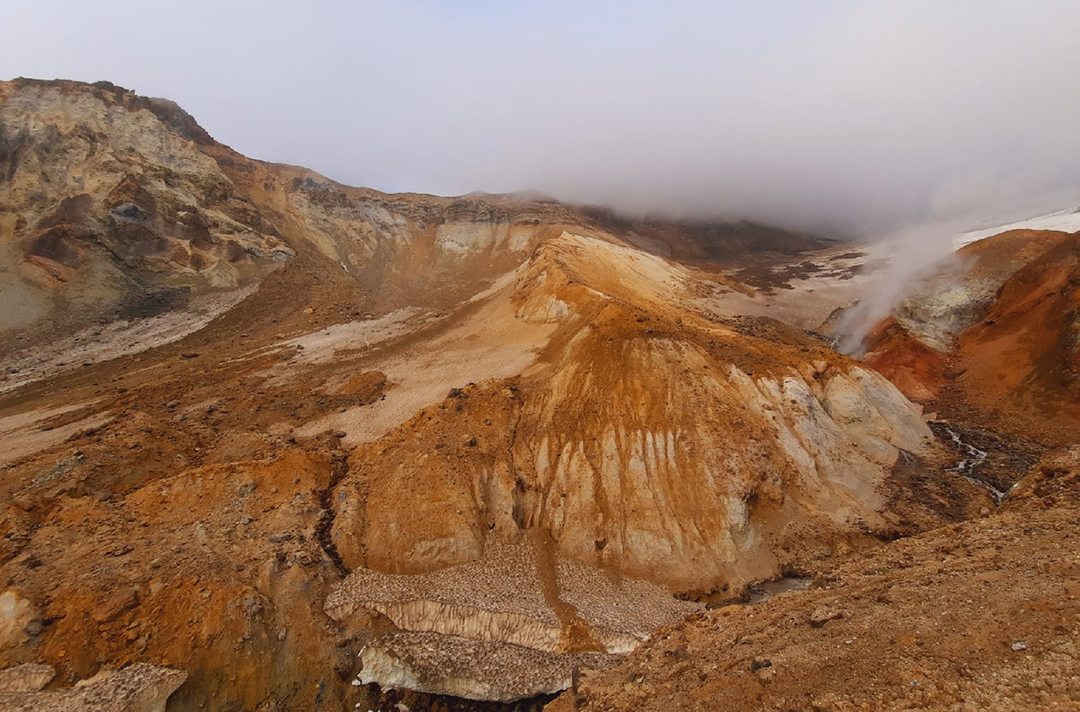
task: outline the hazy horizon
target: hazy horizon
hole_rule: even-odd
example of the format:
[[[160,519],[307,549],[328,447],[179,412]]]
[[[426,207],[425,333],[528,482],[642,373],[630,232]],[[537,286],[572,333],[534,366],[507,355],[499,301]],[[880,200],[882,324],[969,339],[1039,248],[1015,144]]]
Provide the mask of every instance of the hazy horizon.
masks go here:
[[[113,82],[143,94],[174,99],[216,138],[253,158],[303,165],[341,182],[384,190],[444,194],[537,191],[568,202],[602,204],[624,212],[689,217],[737,217],[820,231],[881,233],[928,221],[982,223],[1080,204],[1080,93],[1070,90],[1068,72],[1080,63],[1080,4],[1054,0],[1022,5],[1005,2],[763,2],[754,4],[677,2],[529,3],[317,0],[301,8],[282,2],[216,4],[199,0],[179,6],[117,1],[44,0],[11,9],[0,33],[0,62],[4,75]]]

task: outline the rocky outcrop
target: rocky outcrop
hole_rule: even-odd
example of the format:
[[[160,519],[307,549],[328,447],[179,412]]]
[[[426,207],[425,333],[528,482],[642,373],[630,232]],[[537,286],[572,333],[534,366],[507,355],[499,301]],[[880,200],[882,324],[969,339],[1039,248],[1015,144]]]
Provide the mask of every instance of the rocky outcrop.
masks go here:
[[[112,85],[88,86],[75,83],[16,80],[4,85],[0,100],[0,247],[3,251],[4,288],[20,295],[25,308],[0,319],[0,331],[26,326],[48,315],[77,323],[91,318],[141,315],[174,307],[186,290],[230,288],[258,279],[266,270],[296,254],[218,167],[189,136],[205,141],[193,120],[160,100],[147,100]]]

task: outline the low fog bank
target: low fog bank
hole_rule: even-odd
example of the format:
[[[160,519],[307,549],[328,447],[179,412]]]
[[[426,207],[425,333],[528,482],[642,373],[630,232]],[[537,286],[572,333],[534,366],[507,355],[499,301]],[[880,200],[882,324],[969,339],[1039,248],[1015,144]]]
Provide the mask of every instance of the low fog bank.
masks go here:
[[[113,81],[145,94],[174,98],[217,138],[254,157],[309,166],[342,182],[385,190],[457,194],[535,189],[569,202],[604,204],[625,213],[700,218],[742,218],[821,233],[876,237],[943,218],[976,221],[1005,208],[1035,213],[1049,195],[1080,194],[1080,93],[1073,91],[1068,72],[1080,64],[1080,4],[1069,0],[1043,0],[1036,4],[983,0],[889,2],[765,0],[759,3],[630,2],[546,3],[315,0],[310,4],[196,1],[172,6],[113,0],[110,13],[78,0],[43,0],[12,6],[0,30],[0,65],[13,75]]]

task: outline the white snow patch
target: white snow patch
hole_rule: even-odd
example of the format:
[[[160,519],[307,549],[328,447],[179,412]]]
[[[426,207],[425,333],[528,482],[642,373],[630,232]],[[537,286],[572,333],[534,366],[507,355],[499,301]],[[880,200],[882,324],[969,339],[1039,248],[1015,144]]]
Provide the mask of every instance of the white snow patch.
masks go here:
[[[954,238],[955,247],[958,249],[968,244],[1012,230],[1019,229],[1046,230],[1056,230],[1070,233],[1080,231],[1080,208],[1074,208],[1055,212],[1021,221],[991,228],[966,232]]]

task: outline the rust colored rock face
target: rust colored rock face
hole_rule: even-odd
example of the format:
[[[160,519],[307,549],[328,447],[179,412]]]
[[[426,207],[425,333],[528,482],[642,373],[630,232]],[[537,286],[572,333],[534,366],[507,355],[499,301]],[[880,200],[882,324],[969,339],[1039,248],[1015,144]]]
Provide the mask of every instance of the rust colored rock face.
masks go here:
[[[113,621],[119,616],[135,607],[138,603],[138,589],[128,588],[116,592],[111,595],[91,612],[93,619],[99,623],[105,623]]]
[[[770,577],[803,555],[797,530],[811,530],[821,537],[853,535],[859,526],[888,527],[879,489],[900,448],[921,452],[927,432],[916,411],[882,377],[849,365],[806,378],[797,371],[754,377],[714,357],[707,346],[645,335],[609,342],[606,330],[581,335],[564,359],[544,377],[473,388],[462,401],[426,411],[387,437],[357,449],[337,497],[334,539],[347,564],[405,573],[464,562],[479,555],[488,532],[511,538],[531,526],[550,530],[563,554],[662,582],[675,590],[739,588],[751,580]],[[400,495],[410,491],[431,493],[420,503]]]
[[[868,351],[860,360],[891,381],[905,396],[914,401],[925,403],[934,399],[939,393],[945,382],[945,372],[947,365],[947,356],[928,346],[913,335],[894,318],[887,318],[867,335]]]

